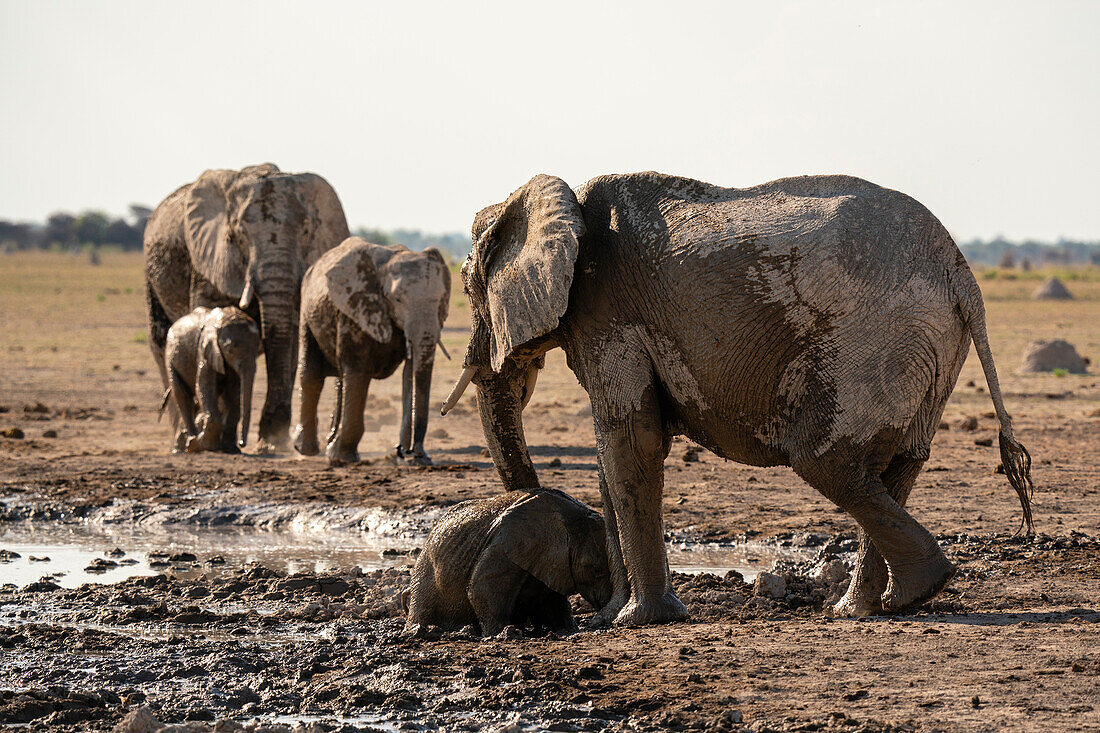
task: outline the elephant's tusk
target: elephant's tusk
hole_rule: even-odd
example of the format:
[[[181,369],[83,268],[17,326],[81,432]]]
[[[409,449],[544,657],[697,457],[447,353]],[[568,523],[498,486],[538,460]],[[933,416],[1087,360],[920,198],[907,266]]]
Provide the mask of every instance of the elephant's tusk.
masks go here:
[[[450,395],[442,406],[440,414],[445,415],[455,407],[477,371],[477,368],[473,366],[467,366],[462,373],[457,382]]]
[[[451,357],[447,350],[443,344],[441,338],[437,343],[440,349],[447,359],[451,361]]]
[[[527,406],[533,395],[538,376],[539,370],[536,366],[531,366],[527,372],[525,384],[525,392],[522,400],[521,411]]]
[[[247,310],[252,301],[254,288],[253,287],[251,272],[247,276],[239,303],[239,307],[243,310]]]

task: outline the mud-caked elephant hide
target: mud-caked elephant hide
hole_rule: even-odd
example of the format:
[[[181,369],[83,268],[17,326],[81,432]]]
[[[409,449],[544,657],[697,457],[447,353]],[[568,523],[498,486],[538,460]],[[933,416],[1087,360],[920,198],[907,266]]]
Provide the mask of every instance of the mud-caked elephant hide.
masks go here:
[[[1013,436],[987,339],[984,306],[977,282],[945,228],[927,209],[906,195],[848,176],[806,176],[737,190],[655,173],[595,177],[574,192],[563,180],[542,174],[475,217],[472,234],[475,244],[462,270],[472,310],[472,330],[462,378],[443,408],[450,408],[473,380],[487,444],[507,490],[538,488],[520,417],[542,354],[559,346],[591,400],[615,594],[602,615],[621,624],[658,623],[687,615],[670,584],[662,522],[663,464],[673,435],[685,435],[724,458],[755,466],[786,465],[856,519],[861,544],[852,582],[837,610],[854,615],[906,609],[936,595],[956,571],[931,534],[904,509],[973,338],[1000,424],[1000,455],[1009,481],[1018,494],[1030,529],[1030,457]]]
[[[173,452],[220,451],[234,454],[247,444],[256,361],[262,347],[259,329],[254,320],[236,306],[212,309],[200,307],[175,322],[168,331],[165,352],[170,388],[166,391],[162,410],[170,401],[177,407],[180,423],[173,445]]]
[[[576,628],[569,597],[579,593],[593,608],[600,609],[611,597],[611,579],[606,553],[606,532],[603,518],[591,508],[560,491],[547,490],[534,492],[516,491],[490,498],[467,500],[450,509],[431,530],[412,571],[410,587],[404,597],[407,612],[406,631],[422,625],[454,629],[473,624],[485,635],[495,635],[507,625],[542,627],[557,630]]]
[[[424,448],[435,352],[449,308],[451,274],[440,252],[432,247],[416,253],[400,245],[380,246],[353,236],[323,255],[306,273],[302,286],[299,359],[300,422],[295,431],[294,447],[306,456],[319,453],[317,407],[325,377],[337,376],[337,398],[326,453],[333,465],[358,462],[358,445],[364,430],[364,411],[370,380],[388,378],[403,361],[402,388],[402,417],[395,456],[423,466],[432,463]]]
[[[258,321],[263,341],[267,379],[267,392],[259,422],[258,451],[267,452],[284,448],[288,441],[297,343],[299,288],[303,272],[323,253],[350,235],[342,207],[330,184],[315,173],[286,174],[270,163],[239,170],[209,170],[168,196],[151,215],[144,234],[145,276],[151,348],[165,387],[169,386],[164,351],[169,326],[194,308],[238,305]]]

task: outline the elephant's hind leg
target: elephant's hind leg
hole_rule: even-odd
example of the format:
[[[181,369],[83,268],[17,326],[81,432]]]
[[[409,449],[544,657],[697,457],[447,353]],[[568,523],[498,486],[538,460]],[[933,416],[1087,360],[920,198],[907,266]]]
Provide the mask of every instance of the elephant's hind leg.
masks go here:
[[[308,456],[316,455],[319,451],[317,413],[317,409],[324,381],[324,358],[319,347],[308,326],[304,322],[300,330],[299,381],[300,397],[299,422],[293,444],[298,453]]]
[[[803,478],[853,516],[874,547],[885,560],[889,577],[881,596],[881,609],[887,612],[896,612],[936,596],[955,574],[956,568],[945,556],[933,536],[911,516],[892,495],[880,477],[873,469],[831,464],[826,460],[796,469]],[[852,583],[876,583],[873,561],[866,571],[858,568],[867,578],[853,578]]]
[[[869,536],[862,528],[858,526],[859,546],[849,586],[845,594],[836,605],[835,610],[840,615],[859,617],[883,613],[882,596],[888,585],[889,575],[886,563]],[[924,462],[920,459],[897,455],[882,474],[882,482],[888,494],[903,508]]]
[[[364,373],[356,371],[347,371],[342,367],[341,381],[342,385],[341,424],[336,439],[328,445],[326,452],[332,465],[354,464],[360,460],[357,448],[364,431],[364,411],[370,380]]]

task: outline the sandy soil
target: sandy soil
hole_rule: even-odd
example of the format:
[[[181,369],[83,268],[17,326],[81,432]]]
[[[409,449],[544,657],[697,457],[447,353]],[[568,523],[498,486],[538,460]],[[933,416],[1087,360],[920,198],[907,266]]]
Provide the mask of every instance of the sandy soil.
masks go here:
[[[993,348],[1018,434],[1035,458],[1037,540],[1011,537],[1019,523],[1019,504],[997,467],[994,419],[976,358],[969,359],[909,508],[939,537],[962,572],[939,599],[911,616],[857,620],[831,619],[824,600],[838,589],[810,579],[821,563],[785,568],[789,593],[778,599],[758,598],[735,578],[676,578],[694,620],[657,628],[588,630],[563,638],[403,638],[390,593],[402,578],[351,575],[351,567],[268,598],[285,579],[258,570],[221,598],[228,575],[59,590],[0,590],[0,722],[29,722],[35,728],[109,728],[139,704],[163,721],[341,714],[347,726],[365,728],[376,714],[409,729],[493,727],[518,718],[525,729],[982,730],[1086,730],[1100,728],[1100,376],[1100,274],[1068,285],[1078,298],[1070,303],[1032,303],[1030,280],[984,279]],[[439,465],[425,470],[386,461],[397,432],[398,379],[373,385],[362,452],[369,462],[344,469],[290,456],[169,456],[169,428],[157,422],[160,387],[144,340],[139,257],[114,255],[95,268],[62,255],[5,256],[0,271],[0,430],[18,428],[25,437],[0,439],[0,522],[33,522],[46,536],[66,523],[107,511],[136,522],[155,514],[195,520],[225,506],[437,508],[499,491],[471,398],[429,427],[428,450]],[[671,540],[762,541],[799,546],[845,559],[853,521],[785,469],[759,469],[727,462],[680,440],[666,462],[665,522]],[[524,418],[542,481],[598,506],[592,431],[586,396],[555,352]],[[1028,340],[1054,337],[1068,339],[1095,362],[1086,376],[1021,375],[1014,372]],[[444,338],[451,354],[463,353],[469,309],[457,292]],[[449,390],[460,364],[439,359],[433,384],[437,402]]]

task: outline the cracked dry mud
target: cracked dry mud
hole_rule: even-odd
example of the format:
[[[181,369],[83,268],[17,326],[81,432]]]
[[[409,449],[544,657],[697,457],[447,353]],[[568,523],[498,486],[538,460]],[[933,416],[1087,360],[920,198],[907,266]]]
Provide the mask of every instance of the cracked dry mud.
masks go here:
[[[961,571],[941,597],[906,616],[834,619],[826,606],[844,587],[843,563],[854,549],[852,521],[783,468],[761,469],[725,462],[681,439],[666,460],[665,521],[671,544],[748,541],[800,551],[756,587],[732,575],[675,575],[676,588],[694,616],[688,623],[636,629],[587,629],[561,638],[530,630],[485,640],[457,634],[405,638],[395,595],[407,578],[407,546],[446,505],[500,490],[469,398],[445,419],[433,418],[427,448],[439,465],[428,469],[389,464],[384,458],[396,436],[398,382],[374,383],[361,453],[372,462],[334,470],[317,458],[166,454],[171,431],[155,420],[160,391],[146,346],[132,337],[142,329],[140,290],[140,258],[106,255],[102,268],[74,270],[64,296],[24,306],[0,275],[0,306],[11,327],[9,343],[0,346],[0,429],[18,428],[24,437],[0,437],[0,538],[30,533],[59,546],[73,527],[112,533],[150,529],[164,537],[165,568],[146,577],[69,589],[48,582],[0,587],[0,722],[38,730],[110,730],[143,707],[145,719],[206,731],[229,720],[252,727],[295,725],[325,730],[730,730],[1096,730],[1100,719],[1100,377],[1014,374],[1027,341],[1062,336],[1095,360],[1100,351],[1100,283],[1080,282],[1070,305],[1028,302],[1033,283],[984,281],[994,353],[1018,435],[1035,457],[1037,539],[1016,537],[1020,507],[997,466],[994,422],[976,358],[968,360],[924,471],[908,504],[937,537]],[[552,353],[524,421],[542,482],[599,506],[588,402],[558,353]],[[206,527],[294,533],[324,550],[364,531],[398,550],[389,569],[360,571],[356,555],[334,552],[326,570],[292,574],[189,543],[189,529]],[[463,353],[468,310],[456,292],[444,338],[450,353]],[[50,295],[58,262],[31,258],[20,273],[24,298],[38,280]],[[433,380],[436,399],[447,392],[461,365],[440,359]],[[46,338],[34,327],[46,317],[68,324],[69,331]],[[139,555],[108,556],[116,545],[105,540],[97,555],[118,563]],[[94,298],[107,281],[120,294]]]

